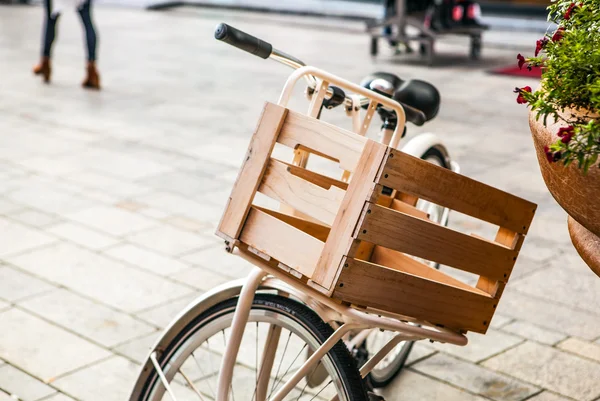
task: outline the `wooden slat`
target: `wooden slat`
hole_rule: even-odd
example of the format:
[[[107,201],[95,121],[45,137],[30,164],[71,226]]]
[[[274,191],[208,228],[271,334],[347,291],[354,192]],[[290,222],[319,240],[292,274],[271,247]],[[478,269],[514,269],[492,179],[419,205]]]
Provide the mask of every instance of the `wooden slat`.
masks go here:
[[[266,166],[280,130],[287,113],[287,109],[271,103],[266,103],[257,127],[252,139],[243,164],[237,178],[216,233],[227,240],[237,239],[239,235]]]
[[[271,198],[279,201],[299,211],[317,219],[329,225],[333,223],[340,205],[345,194],[344,190],[333,186],[328,190],[296,176],[290,173],[287,165],[274,159],[271,159],[263,176],[262,182],[258,189],[258,191]]]
[[[393,151],[387,160],[379,181],[380,184],[408,193],[460,212],[520,233],[527,233],[537,205],[530,202],[446,169],[432,164],[399,151]]]
[[[348,186],[347,182],[343,182],[327,176],[322,175],[313,171],[300,167],[287,163],[278,160],[279,162],[284,164],[288,167],[288,171],[292,174],[312,183],[318,185],[327,190],[334,186],[344,190],[346,190]]]
[[[329,236],[312,278],[309,284],[329,295],[333,290],[334,283],[338,276],[341,268],[340,264],[353,241],[352,235],[361,216],[365,202],[370,196],[374,188],[374,182],[388,148],[384,145],[371,140],[367,140],[362,154],[335,219]]]
[[[329,156],[339,161],[341,168],[354,172],[357,168],[357,164],[364,146],[366,139],[355,134],[335,126],[295,112],[290,111],[280,132],[278,142],[292,148],[296,148],[301,145],[306,148],[314,150]]]
[[[242,242],[274,258],[306,276],[311,277],[320,255],[323,249],[324,243],[316,238],[262,211],[252,207],[249,213],[240,237]]]
[[[504,290],[506,283],[510,276],[510,272],[507,277],[497,280],[484,276],[480,276],[477,283],[477,287],[489,294],[496,299],[500,299]],[[505,228],[500,227],[497,233],[495,240],[498,243],[516,251],[519,252],[523,242],[524,238],[523,234],[518,234]],[[511,269],[514,264],[514,260]]]
[[[490,295],[485,292],[469,285],[419,261],[400,252],[379,246],[375,246],[370,262],[376,264],[407,273],[435,281],[444,284],[482,295]]]
[[[357,239],[366,241],[405,253],[494,279],[502,279],[509,274],[517,252],[470,236],[422,219],[418,218],[374,204],[368,204],[368,208],[371,212],[367,214],[358,232]]]
[[[363,305],[428,321],[432,323],[455,329],[461,329],[484,333],[494,312],[497,301],[486,294],[476,293],[440,283],[408,273],[401,272],[371,263],[348,258],[346,262],[347,266],[342,270],[332,297],[354,304]]]
[[[257,206],[252,206],[255,208],[265,213],[269,214],[298,229],[324,242],[326,241],[330,231],[330,227],[319,224],[309,220],[304,219],[298,216],[294,216]]]

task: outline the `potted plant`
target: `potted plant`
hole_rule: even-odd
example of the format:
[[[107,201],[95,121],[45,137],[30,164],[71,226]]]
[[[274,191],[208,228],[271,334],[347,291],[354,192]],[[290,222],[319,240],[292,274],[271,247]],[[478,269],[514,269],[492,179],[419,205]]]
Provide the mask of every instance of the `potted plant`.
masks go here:
[[[600,243],[600,165],[598,161],[600,152],[600,0],[554,0],[549,7],[549,19],[557,24],[558,28],[537,41],[533,57],[517,56],[519,68],[542,67],[542,76],[540,87],[534,92],[530,87],[516,88],[518,103],[527,104],[530,108],[529,122],[543,178],[549,190],[557,201],[575,221],[569,221],[570,231],[575,244],[581,254],[579,239],[572,236],[577,232],[582,232],[588,242],[597,240],[596,248]]]

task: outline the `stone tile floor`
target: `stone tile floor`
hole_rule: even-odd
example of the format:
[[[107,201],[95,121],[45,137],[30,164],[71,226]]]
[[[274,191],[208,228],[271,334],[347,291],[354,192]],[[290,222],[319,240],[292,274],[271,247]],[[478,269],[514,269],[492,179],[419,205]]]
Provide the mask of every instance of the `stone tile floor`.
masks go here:
[[[600,400],[600,282],[578,258],[568,239],[565,215],[548,194],[541,179],[528,130],[526,110],[515,103],[512,87],[537,84],[535,80],[491,75],[486,70],[514,62],[516,49],[531,42],[526,33],[490,33],[490,38],[506,37],[506,44],[485,48],[483,61],[468,63],[464,40],[451,38],[438,44],[440,54],[432,68],[425,68],[417,58],[393,58],[389,52],[374,60],[368,57],[368,40],[357,23],[336,23],[329,29],[319,20],[202,9],[155,12],[102,8],[95,10],[100,36],[100,66],[104,88],[99,94],[80,89],[84,63],[80,27],[74,13],[63,15],[55,53],[53,83],[45,86],[29,72],[38,55],[41,9],[34,7],[1,7],[0,12],[0,352],[0,400],[122,400],[127,397],[140,362],[162,327],[193,298],[218,284],[245,275],[249,266],[225,254],[213,232],[264,100],[275,100],[289,71],[282,66],[256,59],[212,40],[212,29],[223,19],[264,38],[302,59],[355,81],[375,70],[389,70],[402,76],[426,79],[438,86],[444,99],[439,117],[422,128],[409,127],[411,133],[430,131],[440,134],[465,174],[539,203],[539,210],[508,288],[487,336],[470,335],[470,345],[460,348],[425,343],[415,346],[408,370],[384,391],[388,400],[543,400]],[[336,123],[347,124],[338,113],[324,118]],[[453,217],[453,225],[467,224],[460,215]],[[303,107],[301,95],[295,106]]]

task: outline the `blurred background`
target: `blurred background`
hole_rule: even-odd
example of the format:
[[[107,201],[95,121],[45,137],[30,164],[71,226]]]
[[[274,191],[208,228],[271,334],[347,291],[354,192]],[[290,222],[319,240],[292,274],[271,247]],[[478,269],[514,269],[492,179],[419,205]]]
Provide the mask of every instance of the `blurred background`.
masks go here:
[[[262,60],[213,40],[214,26],[225,21],[308,63],[355,82],[375,71],[389,71],[405,79],[422,79],[435,85],[443,96],[439,116],[421,127],[408,125],[408,137],[427,131],[439,136],[465,175],[538,203],[538,212],[487,336],[469,334],[469,345],[465,348],[426,343],[416,344],[406,370],[383,392],[387,400],[525,401],[600,401],[600,281],[577,256],[569,239],[565,212],[556,204],[543,183],[529,130],[527,108],[516,103],[515,87],[539,86],[539,72],[518,70],[516,54],[533,55],[536,40],[555,28],[546,21],[546,0],[480,1],[482,30],[479,50],[474,55],[472,37],[447,34],[436,36],[431,58],[414,42],[410,51],[380,36],[374,56],[372,34],[381,35],[382,1],[308,0],[197,0],[167,2],[154,0],[96,0],[93,15],[98,35],[98,64],[102,86],[100,92],[81,89],[85,71],[85,44],[78,15],[67,8],[61,17],[52,60],[52,79],[46,85],[30,71],[39,60],[43,13],[40,1],[2,0],[0,7],[0,401],[126,400],[140,365],[163,328],[192,300],[217,285],[248,274],[249,265],[226,254],[214,233],[265,100],[275,102],[291,69],[267,60]],[[477,231],[478,227],[459,215],[451,218],[452,227]],[[343,112],[323,114],[324,120],[350,127]],[[291,107],[305,112],[308,104],[299,87]],[[372,124],[372,138],[380,124]]]

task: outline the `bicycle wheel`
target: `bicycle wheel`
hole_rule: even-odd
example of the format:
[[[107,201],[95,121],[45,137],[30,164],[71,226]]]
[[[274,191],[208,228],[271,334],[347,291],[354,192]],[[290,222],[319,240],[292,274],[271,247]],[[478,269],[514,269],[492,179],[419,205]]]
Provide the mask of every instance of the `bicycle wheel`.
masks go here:
[[[405,341],[400,343],[378,364],[373,369],[369,375],[369,379],[372,386],[376,388],[384,387],[390,383],[402,370],[411,351],[414,343],[413,341]],[[374,330],[367,338],[364,345],[370,357],[396,335],[396,333],[387,331]],[[448,224],[443,221],[444,207],[432,203],[425,200],[419,199],[416,205],[417,208],[428,213],[431,220],[441,224]],[[445,157],[439,149],[431,147],[420,157],[424,160],[444,168],[451,168],[447,164]],[[438,263],[424,261],[436,269],[440,268]]]
[[[270,294],[257,294],[254,300],[236,363],[229,398],[234,401],[257,399],[257,384],[263,372],[259,372],[267,335],[273,336],[278,339],[272,343],[277,350],[274,357],[266,392],[268,400],[303,363],[307,350],[316,349],[333,333],[333,329],[308,307],[288,298]],[[237,297],[222,302],[208,309],[180,332],[157,359],[178,401],[203,400],[214,400],[216,395],[218,374],[237,302]],[[340,340],[307,376],[323,366],[329,377],[318,387],[310,387],[305,376],[287,396],[285,400],[328,400],[337,395],[339,400],[350,401],[367,401],[366,392],[355,363],[344,343]],[[154,369],[140,392],[139,401],[168,401],[172,400]]]

